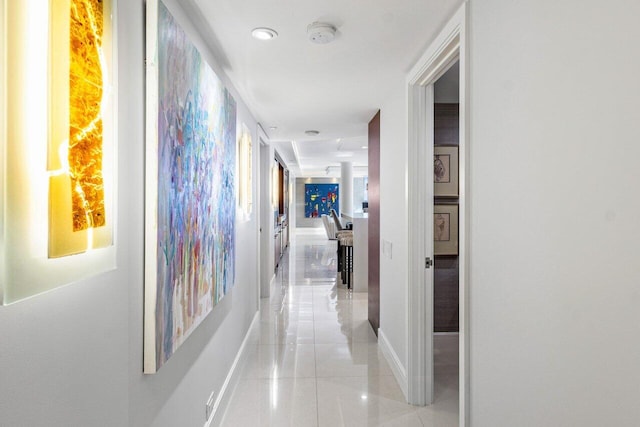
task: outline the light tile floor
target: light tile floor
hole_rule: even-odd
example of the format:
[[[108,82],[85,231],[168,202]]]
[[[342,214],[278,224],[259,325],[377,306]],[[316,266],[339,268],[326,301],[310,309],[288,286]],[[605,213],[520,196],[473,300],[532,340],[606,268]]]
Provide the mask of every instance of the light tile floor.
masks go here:
[[[222,422],[223,426],[235,427],[252,426],[419,426],[452,427],[458,425],[458,360],[457,335],[439,335],[435,337],[435,403],[427,407],[416,407],[407,404],[386,360],[378,348],[377,339],[367,320],[367,293],[348,293],[336,280],[336,245],[322,234],[300,230],[292,240],[290,247],[283,257],[270,297],[261,301],[260,323],[251,331],[246,358],[241,368],[241,378],[234,390]]]

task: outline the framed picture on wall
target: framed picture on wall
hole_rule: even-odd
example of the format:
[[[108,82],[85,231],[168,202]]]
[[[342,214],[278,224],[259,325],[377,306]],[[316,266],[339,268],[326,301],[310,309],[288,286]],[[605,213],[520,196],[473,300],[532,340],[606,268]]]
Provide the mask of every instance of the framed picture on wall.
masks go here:
[[[434,146],[434,195],[437,197],[458,197],[459,189],[458,146]]]
[[[305,186],[305,218],[321,218],[322,215],[329,215],[331,210],[334,209],[339,213],[339,184],[335,183],[307,183]]]
[[[458,204],[436,204],[434,207],[433,227],[434,235],[434,255],[458,255]]]

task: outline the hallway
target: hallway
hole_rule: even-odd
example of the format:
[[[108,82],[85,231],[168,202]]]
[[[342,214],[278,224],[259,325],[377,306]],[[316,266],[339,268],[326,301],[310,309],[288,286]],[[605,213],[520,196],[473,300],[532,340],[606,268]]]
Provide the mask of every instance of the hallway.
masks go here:
[[[260,322],[254,325],[241,371],[241,378],[232,395],[222,425],[227,426],[433,426],[452,427],[458,425],[458,368],[457,335],[439,335],[435,337],[436,404],[428,407],[416,407],[406,404],[403,394],[378,346],[376,337],[367,320],[367,293],[349,294],[341,284],[336,284],[336,244],[314,230],[299,229],[283,258],[269,298],[261,299]]]

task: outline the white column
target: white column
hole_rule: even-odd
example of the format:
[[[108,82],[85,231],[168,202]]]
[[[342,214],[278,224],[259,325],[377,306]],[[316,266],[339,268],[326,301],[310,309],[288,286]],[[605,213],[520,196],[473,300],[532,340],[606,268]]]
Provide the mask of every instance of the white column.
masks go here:
[[[341,162],[341,185],[339,199],[340,197],[340,210],[342,214],[353,215],[353,167],[352,162]]]

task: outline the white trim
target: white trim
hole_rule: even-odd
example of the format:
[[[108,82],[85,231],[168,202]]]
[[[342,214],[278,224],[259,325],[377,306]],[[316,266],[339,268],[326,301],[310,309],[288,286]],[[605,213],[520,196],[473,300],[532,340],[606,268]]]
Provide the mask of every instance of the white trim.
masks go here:
[[[157,26],[158,18],[158,0],[149,0],[146,4],[146,44],[145,48],[146,68],[146,104],[145,181],[145,243],[144,310],[144,330],[143,373],[148,374],[156,373],[158,368],[155,351],[156,346],[155,323],[157,292],[156,286],[151,286],[157,282],[157,271],[155,262],[157,255],[157,222],[158,136],[157,120],[158,102]]]
[[[389,365],[406,399],[408,395],[408,383],[406,370],[397,354],[391,345],[386,336],[381,328],[378,329],[378,345]]]
[[[409,73],[409,77],[407,81],[409,85],[425,86],[436,81],[448,68],[451,63],[455,61],[454,57],[454,53],[460,49],[462,42],[461,31],[465,24],[466,3],[458,10],[431,45],[429,47]]]
[[[261,123],[257,123],[257,130],[259,143],[266,145],[270,145],[270,138],[264,129]]]
[[[410,72],[407,79],[409,144],[408,149],[408,193],[412,195],[408,200],[409,233],[408,346],[408,359],[407,370],[409,403],[420,405],[432,402],[433,393],[429,390],[433,382],[432,368],[433,350],[433,320],[432,287],[426,292],[428,282],[425,273],[424,258],[433,254],[431,241],[425,237],[427,223],[424,219],[428,200],[432,198],[432,189],[428,191],[427,178],[419,163],[426,154],[424,145],[428,143],[426,116],[428,109],[429,88],[455,60],[460,60],[460,186],[459,209],[460,303],[460,426],[468,425],[469,416],[468,293],[468,250],[469,246],[468,167],[468,84],[467,38],[466,27],[467,1],[454,15]]]
[[[469,321],[470,295],[470,279],[469,275],[470,267],[470,232],[471,212],[469,203],[471,190],[469,169],[470,165],[468,160],[470,151],[469,137],[470,133],[469,96],[469,87],[470,77],[468,55],[468,39],[466,15],[466,1],[460,21],[460,46],[459,50],[460,64],[460,106],[459,119],[460,123],[459,142],[459,159],[460,187],[459,210],[460,214],[459,227],[459,245],[460,249],[459,262],[459,303],[462,308],[459,312],[460,335],[459,340],[459,426],[464,427],[470,425],[470,333]]]
[[[428,86],[409,85],[409,114],[408,181],[409,206],[408,213],[410,255],[409,259],[408,322],[408,403],[416,405],[430,404],[433,400],[433,381],[428,380],[433,377],[433,345],[429,332],[433,330],[433,317],[428,315],[433,311],[427,308],[433,306],[433,269],[425,270],[425,256],[433,257],[432,243],[428,246],[429,240],[425,238],[427,231],[433,232],[424,219],[433,209],[432,204],[433,194],[428,197],[424,183],[430,179],[426,168],[422,167],[428,156],[426,150],[433,145],[427,134],[428,123],[416,117],[427,118],[433,116],[433,84]]]
[[[203,427],[220,426],[226,409],[230,401],[231,395],[240,378],[241,369],[247,355],[247,344],[258,320],[259,322],[260,310],[254,316],[253,320],[236,355],[235,359],[219,392],[213,408],[212,414]]]

